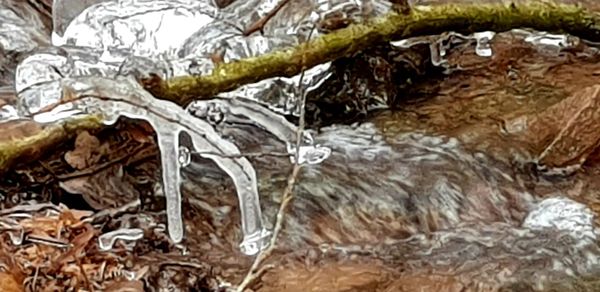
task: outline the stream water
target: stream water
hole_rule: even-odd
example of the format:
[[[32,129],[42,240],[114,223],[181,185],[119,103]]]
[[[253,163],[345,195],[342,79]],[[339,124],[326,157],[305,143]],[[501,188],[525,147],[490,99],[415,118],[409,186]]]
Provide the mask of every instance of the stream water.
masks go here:
[[[566,48],[525,41],[529,35],[516,31],[496,35],[490,43],[493,54],[489,57],[477,56],[475,41],[464,41],[449,49],[445,57],[447,74],[436,74],[419,81],[397,99],[391,108],[372,110],[352,123],[338,123],[319,128],[315,141],[332,149],[331,156],[320,164],[303,166],[277,248],[267,263],[275,267],[266,272],[257,291],[595,291],[600,290],[600,247],[597,236],[600,189],[598,155],[593,142],[590,151],[560,151],[548,146],[550,141],[569,136],[572,108],[591,110],[590,116],[598,116],[600,96],[595,88],[600,70],[598,50],[581,42]],[[183,170],[183,190],[186,233],[184,259],[203,262],[211,266],[211,276],[223,285],[240,281],[253,260],[239,252],[240,233],[238,201],[232,181],[211,161],[194,156],[189,167]],[[50,19],[28,1],[0,0],[0,105],[14,103],[14,69],[27,51],[50,43]],[[288,157],[262,156],[249,158],[256,170],[265,225],[271,229],[291,167]],[[257,127],[241,125],[221,130],[224,136],[233,138],[237,146],[247,152],[274,152],[286,146],[275,137]],[[576,141],[598,141],[600,124],[591,124],[586,131],[575,129]],[[158,181],[157,161],[151,161],[152,176]],[[521,130],[518,123],[524,119],[530,121],[530,128]],[[539,158],[546,151],[556,153],[551,160]]]

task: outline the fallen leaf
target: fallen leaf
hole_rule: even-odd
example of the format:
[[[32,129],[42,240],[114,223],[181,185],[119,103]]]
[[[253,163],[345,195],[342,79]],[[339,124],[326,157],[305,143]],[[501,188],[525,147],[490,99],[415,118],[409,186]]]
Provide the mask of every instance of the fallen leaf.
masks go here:
[[[11,274],[3,272],[0,272],[0,291],[7,292],[19,292],[24,291],[23,286],[17,282],[17,280]]]
[[[2,122],[0,128],[0,142],[23,139],[23,138],[33,136],[43,130],[41,125],[31,120],[25,119],[18,120],[13,120]]]
[[[153,136],[154,130],[151,125],[146,122],[139,122],[132,125],[126,129],[128,135],[135,141],[142,144],[153,144],[154,140]]]
[[[139,281],[116,281],[110,285],[107,286],[105,291],[110,292],[143,292],[144,290],[143,286],[144,287],[142,282],[138,280]]]
[[[530,136],[539,139],[539,143],[544,145],[544,149],[539,156],[540,164],[550,167],[563,167],[583,164],[600,144],[600,85],[596,85],[581,90],[567,98],[550,107],[529,122],[529,128]]]
[[[84,169],[98,162],[106,154],[107,150],[108,144],[101,144],[97,137],[93,136],[88,131],[79,132],[75,142],[75,149],[66,153],[64,157],[66,162],[75,169]]]
[[[79,258],[87,245],[95,235],[95,229],[90,225],[86,223],[84,232],[76,236],[70,243],[74,246],[65,253],[59,255],[53,262],[53,270],[61,266],[70,261],[74,261]]]
[[[127,178],[124,173],[122,165],[114,165],[89,176],[75,178],[60,182],[59,186],[69,193],[82,195],[85,201],[94,209],[99,210],[121,206],[126,204],[139,198],[139,193],[131,182]]]

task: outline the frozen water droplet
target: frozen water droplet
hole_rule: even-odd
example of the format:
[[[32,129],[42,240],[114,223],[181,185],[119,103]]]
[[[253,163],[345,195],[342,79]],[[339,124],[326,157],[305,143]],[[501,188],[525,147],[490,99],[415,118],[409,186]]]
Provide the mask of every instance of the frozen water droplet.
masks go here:
[[[546,33],[535,33],[526,37],[524,41],[534,44],[534,45],[549,46],[560,48],[567,47],[569,42],[567,35],[552,34]]]
[[[100,235],[98,239],[99,247],[101,251],[107,251],[113,248],[115,242],[119,239],[127,241],[134,241],[138,240],[142,238],[144,233],[142,229],[136,228],[124,228],[117,230],[113,231]]]
[[[495,36],[495,32],[489,31],[487,32],[482,32],[474,33],[473,36],[476,40],[477,42],[475,51],[478,56],[487,57],[491,57],[493,53],[490,43],[494,36]]]
[[[12,244],[16,246],[20,245],[23,243],[24,235],[24,230],[20,228],[19,228],[15,230],[8,230],[7,232],[8,234]]]
[[[579,43],[579,38],[563,34],[554,34],[543,32],[533,32],[525,30],[516,30],[516,32],[525,35],[525,41],[535,45],[538,51],[548,54],[555,55],[560,53],[562,49],[573,47]]]
[[[240,248],[241,252],[247,255],[254,255],[266,248],[269,244],[269,240],[272,233],[265,229],[263,229],[249,236],[245,237],[243,242],[240,244]]]
[[[303,144],[304,143],[308,145],[313,145],[314,143],[314,139],[309,131],[303,131],[302,136],[303,140]]]
[[[319,164],[329,157],[331,153],[331,148],[325,147],[318,145],[307,145],[305,146],[300,146],[298,153],[298,164]],[[291,144],[288,148],[288,152],[291,156],[290,157],[291,162],[294,163],[296,162],[295,156],[296,152],[295,147]]]
[[[207,121],[213,125],[218,125],[222,123],[227,119],[226,115],[228,114],[228,107],[225,103],[217,101],[209,100],[211,101],[198,101],[188,106],[187,110],[195,116],[199,118],[203,119]]]
[[[191,153],[188,147],[183,146],[179,146],[179,158],[178,156],[179,163],[181,167],[185,167],[189,165],[191,162]]]

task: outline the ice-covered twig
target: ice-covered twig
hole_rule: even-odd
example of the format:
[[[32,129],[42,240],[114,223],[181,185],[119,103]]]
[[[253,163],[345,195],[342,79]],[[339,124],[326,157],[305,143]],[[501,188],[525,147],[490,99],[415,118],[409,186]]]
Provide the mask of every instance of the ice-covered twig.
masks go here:
[[[167,201],[167,213],[169,234],[175,242],[181,241],[184,233],[181,210],[180,178],[180,147],[179,142],[180,132],[190,135],[195,151],[217,153],[203,156],[211,159],[231,177],[237,190],[242,220],[243,241],[240,246],[243,252],[250,255],[256,253],[266,246],[265,238],[269,233],[263,226],[261,211],[257,188],[256,175],[254,169],[247,159],[243,157],[231,158],[241,153],[235,145],[221,137],[208,122],[194,117],[177,105],[169,101],[155,99],[133,80],[128,78],[110,79],[102,77],[80,77],[62,79],[63,98],[59,104],[49,109],[55,114],[67,111],[70,115],[77,114],[100,114],[105,124],[114,124],[119,117],[147,120],[156,131],[161,154],[163,188]]]
[[[273,112],[256,102],[250,100],[238,99],[214,99],[210,100],[202,100],[196,101],[189,105],[187,110],[195,115],[212,123],[217,124],[226,122],[233,123],[252,123],[270,132],[280,140],[286,143],[287,148],[292,164],[296,161],[295,155],[298,151],[298,164],[317,164],[321,162],[329,156],[331,152],[329,148],[314,144],[314,140],[310,133],[303,130],[300,132],[301,140],[297,150],[297,137],[299,129],[295,125],[288,121],[282,116]]]
[[[227,122],[238,123],[251,122],[275,135],[279,139],[287,143],[295,143],[297,127],[293,124],[286,120],[284,116],[274,113],[258,103],[250,100],[236,99],[212,99],[210,100],[201,100],[195,101],[188,106],[187,110],[191,113],[200,118],[219,123]],[[303,143],[313,144],[313,139],[308,132],[303,132]]]

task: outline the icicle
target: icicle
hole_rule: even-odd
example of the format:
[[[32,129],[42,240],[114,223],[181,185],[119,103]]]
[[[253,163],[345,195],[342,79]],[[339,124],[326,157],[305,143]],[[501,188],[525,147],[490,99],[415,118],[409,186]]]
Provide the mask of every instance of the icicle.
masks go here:
[[[181,167],[185,167],[189,165],[191,162],[191,153],[188,147],[182,146],[180,146],[179,149],[179,153],[178,160]]]
[[[167,202],[167,214],[169,235],[176,243],[182,240],[184,231],[181,212],[181,201],[180,186],[181,182],[180,167],[185,166],[188,159],[182,159],[182,151],[179,144],[179,133],[184,132],[190,136],[196,152],[213,154],[204,156],[211,159],[233,179],[238,195],[241,213],[243,240],[240,246],[242,251],[249,255],[255,254],[268,245],[267,237],[269,233],[263,226],[261,211],[258,194],[255,170],[247,159],[239,156],[240,152],[234,144],[220,137],[211,124],[201,119],[196,118],[175,104],[169,101],[156,99],[147,92],[134,80],[128,78],[110,79],[102,77],[81,77],[62,79],[63,98],[82,114],[101,114],[106,124],[113,124],[120,116],[144,120],[150,123],[157,133],[161,155],[163,188]],[[73,113],[73,109],[69,109],[69,113]]]
[[[481,32],[475,33],[473,34],[473,38],[475,38],[477,43],[476,46],[475,50],[477,55],[479,56],[486,57],[491,57],[493,53],[490,42],[491,42],[495,35],[495,32],[489,31],[485,32]]]

